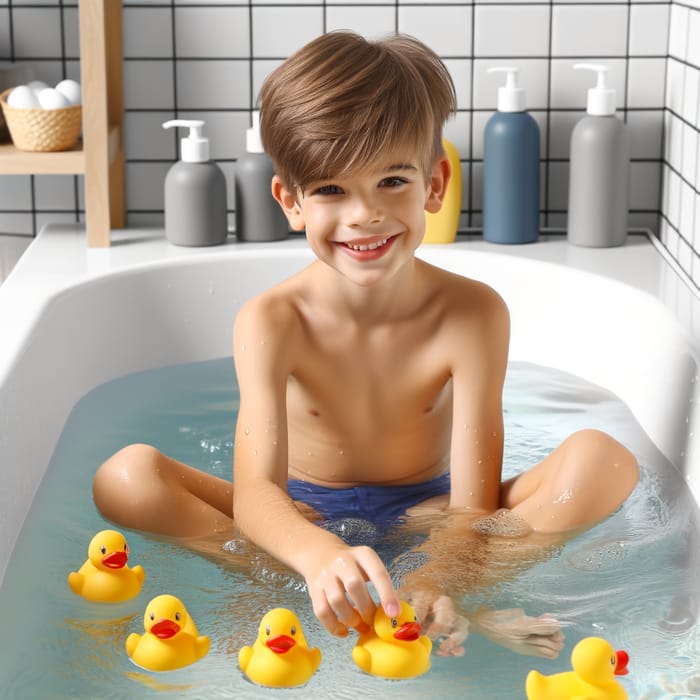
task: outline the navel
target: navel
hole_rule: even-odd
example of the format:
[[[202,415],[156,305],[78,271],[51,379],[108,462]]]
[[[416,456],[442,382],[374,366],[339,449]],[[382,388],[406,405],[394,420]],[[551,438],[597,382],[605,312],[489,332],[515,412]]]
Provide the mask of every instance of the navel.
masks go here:
[[[311,408],[308,411],[309,415],[313,416],[314,417],[319,417],[320,415],[319,411],[317,409]]]

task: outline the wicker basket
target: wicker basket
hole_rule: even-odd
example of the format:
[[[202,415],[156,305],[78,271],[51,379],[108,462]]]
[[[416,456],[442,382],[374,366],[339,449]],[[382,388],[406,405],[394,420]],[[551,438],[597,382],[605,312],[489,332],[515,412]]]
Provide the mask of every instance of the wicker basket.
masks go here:
[[[0,93],[0,104],[14,145],[19,149],[24,151],[43,152],[68,150],[75,145],[79,137],[81,129],[82,112],[81,105],[76,105],[58,109],[48,109],[33,108],[23,109],[10,107],[5,100],[13,88]]]

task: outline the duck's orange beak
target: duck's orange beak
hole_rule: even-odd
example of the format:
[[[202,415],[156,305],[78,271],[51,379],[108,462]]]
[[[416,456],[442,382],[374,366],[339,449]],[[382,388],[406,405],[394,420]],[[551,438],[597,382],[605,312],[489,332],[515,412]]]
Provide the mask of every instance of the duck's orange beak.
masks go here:
[[[267,647],[271,649],[275,653],[280,654],[284,654],[296,645],[296,641],[292,638],[286,635],[280,635],[269,639],[266,642]]]
[[[102,559],[102,563],[109,568],[118,569],[124,567],[127,562],[128,558],[128,554],[124,551],[116,551],[108,554]]]
[[[154,635],[160,639],[169,639],[176,635],[180,630],[180,626],[174,621],[167,619],[160,619],[152,626],[150,630]]]
[[[404,623],[393,635],[395,639],[403,641],[414,641],[418,639],[422,629],[420,623],[414,621],[412,622]]]
[[[628,673],[627,665],[629,661],[629,655],[623,650],[616,651],[617,662],[616,667],[614,673],[616,675],[627,675]]]

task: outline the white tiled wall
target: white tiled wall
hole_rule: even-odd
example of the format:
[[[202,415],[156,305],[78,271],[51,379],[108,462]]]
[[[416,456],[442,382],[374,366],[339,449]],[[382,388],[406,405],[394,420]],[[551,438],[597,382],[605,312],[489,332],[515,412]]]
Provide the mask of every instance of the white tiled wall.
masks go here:
[[[629,127],[632,143],[630,227],[646,227],[658,235],[688,272],[700,281],[700,240],[698,206],[698,96],[700,92],[700,0],[677,2],[603,0],[540,2],[532,0],[439,0],[224,0],[201,2],[178,0],[124,0],[124,55],[128,209],[130,225],[162,222],[162,180],[177,152],[177,135],[162,130],[160,124],[174,115],[205,118],[213,153],[231,181],[233,165],[244,147],[244,134],[259,86],[269,71],[302,44],[326,30],[349,28],[371,37],[399,31],[413,34],[433,47],[447,63],[457,87],[459,112],[446,131],[461,152],[464,189],[462,227],[480,227],[483,126],[495,107],[499,77],[485,73],[488,66],[518,65],[530,108],[542,131],[542,226],[564,229],[566,224],[569,140],[572,127],[583,114],[587,90],[594,78],[571,68],[579,60],[605,63],[618,94],[619,114]],[[77,0],[0,0],[0,60],[15,60],[32,65],[37,76],[49,82],[78,75]],[[73,219],[82,216],[82,183],[78,177],[0,177],[0,230],[31,235],[46,219]],[[230,186],[230,210],[236,207]]]
[[[665,133],[660,238],[671,254],[691,277],[696,285],[700,289],[700,57],[700,2],[695,0],[691,3],[675,4],[671,6],[666,88]]]

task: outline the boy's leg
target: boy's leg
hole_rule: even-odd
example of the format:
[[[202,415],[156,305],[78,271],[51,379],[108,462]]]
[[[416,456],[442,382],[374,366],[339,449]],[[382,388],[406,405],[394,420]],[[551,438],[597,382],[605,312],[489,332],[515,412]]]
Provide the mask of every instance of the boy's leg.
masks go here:
[[[163,454],[152,446],[137,444],[125,447],[100,466],[93,481],[93,495],[96,506],[105,517],[125,527],[178,537],[199,536],[231,532],[233,487],[232,483],[188,466]]]
[[[573,434],[541,462],[531,469],[505,482],[501,489],[501,506],[509,509],[522,518],[536,531],[544,533],[561,533],[592,525],[614,512],[632,491],[638,480],[638,464],[633,454],[609,435],[597,430],[583,430]]]
[[[429,622],[428,633],[432,638],[443,637],[444,641],[437,646],[437,654],[463,654],[462,643],[471,629],[519,653],[554,658],[562,648],[563,638],[558,621],[553,616],[529,617],[521,610],[495,610],[483,609],[465,614],[469,624],[464,624],[464,612],[458,610],[443,589],[430,591],[430,582],[460,580],[463,586],[455,582],[454,591],[474,590],[493,583],[493,577],[507,575],[503,567],[492,567],[493,561],[512,561],[514,574],[563,543],[574,529],[590,526],[613,512],[626,498],[637,483],[638,467],[636,459],[626,448],[605,433],[585,429],[572,435],[538,465],[504,483],[501,490],[501,506],[510,509],[517,517],[511,528],[516,531],[520,519],[542,534],[520,539],[516,548],[511,541],[483,536],[492,528],[483,528],[484,521],[493,521],[495,534],[501,529],[496,521],[509,518],[507,512],[481,518],[469,513],[452,515],[450,524],[443,530],[437,529],[420,549],[431,555],[428,564],[416,573],[405,577],[404,582],[418,614]],[[444,504],[443,496],[416,506],[410,513],[420,515]]]

